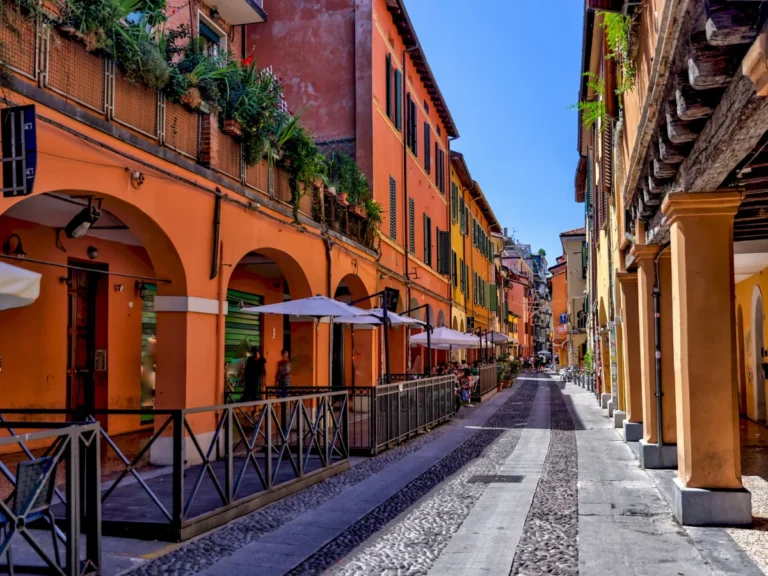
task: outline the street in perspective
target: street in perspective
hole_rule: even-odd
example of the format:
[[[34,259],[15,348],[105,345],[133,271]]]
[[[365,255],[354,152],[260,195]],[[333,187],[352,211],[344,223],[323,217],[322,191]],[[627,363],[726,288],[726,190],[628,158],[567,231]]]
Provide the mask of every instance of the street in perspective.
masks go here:
[[[496,0],[0,0],[0,574],[51,574],[67,576],[508,576],[757,576],[768,573],[768,340],[763,289],[768,290],[768,0],[562,0],[554,6]]]

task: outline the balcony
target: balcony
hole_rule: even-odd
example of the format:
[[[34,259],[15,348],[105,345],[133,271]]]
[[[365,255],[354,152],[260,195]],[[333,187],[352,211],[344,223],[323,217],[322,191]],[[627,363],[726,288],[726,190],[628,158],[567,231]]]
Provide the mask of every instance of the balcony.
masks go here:
[[[261,196],[266,204],[287,215],[291,214],[291,193],[287,174],[278,168],[270,168],[265,158],[253,167],[246,165],[241,144],[237,137],[224,132],[216,115],[203,113],[166,99],[164,92],[128,81],[114,61],[102,55],[88,51],[80,40],[25,20],[14,22],[14,31],[7,26],[0,28],[0,43],[4,48],[3,60],[15,80],[12,89],[59,112],[77,119],[87,125],[180,166],[249,198]],[[306,194],[299,202],[299,216],[327,225],[328,229],[371,249],[373,243],[366,216],[344,203],[327,200],[319,189]]]
[[[221,17],[232,25],[240,25],[260,23],[266,22],[267,16],[263,7],[263,0],[219,0],[218,4],[212,4],[212,9],[217,9]]]

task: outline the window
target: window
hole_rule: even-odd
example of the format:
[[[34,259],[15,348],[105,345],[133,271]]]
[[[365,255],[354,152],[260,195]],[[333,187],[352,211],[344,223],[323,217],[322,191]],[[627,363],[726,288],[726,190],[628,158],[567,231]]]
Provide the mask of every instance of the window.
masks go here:
[[[215,57],[221,54],[225,54],[227,49],[226,42],[227,38],[226,34],[222,31],[210,20],[203,14],[198,11],[199,25],[199,34],[205,50],[209,55]]]
[[[463,196],[460,199],[460,229],[462,234],[466,235],[466,229],[465,231],[467,225],[466,220],[466,215],[465,202]]]
[[[424,260],[425,264],[432,266],[432,238],[431,219],[425,212],[423,215],[424,231],[423,229],[424,239]]]
[[[396,129],[402,131],[402,72],[395,68],[394,75],[394,102],[395,106],[394,113],[394,122]]]
[[[427,174],[430,174],[431,168],[431,158],[430,154],[431,152],[430,148],[431,144],[431,133],[430,126],[428,122],[424,122],[424,168]]]
[[[435,172],[435,187],[439,187],[440,176],[439,157],[439,152],[440,152],[437,140],[434,145]]]
[[[458,287],[458,280],[457,259],[457,255],[455,251],[451,250],[451,276],[454,289]]]
[[[451,207],[452,219],[455,223],[458,219],[458,189],[457,185],[453,182],[451,182]]]
[[[460,267],[460,291],[465,295],[467,291],[467,272],[465,264],[463,259],[459,259]]]
[[[414,254],[416,253],[415,246],[415,202],[413,198],[409,198],[409,251]]]
[[[390,205],[389,209],[390,223],[390,237],[393,241],[397,239],[397,195],[396,182],[394,178],[390,176]]]
[[[438,187],[441,193],[445,195],[445,158],[444,151],[440,149],[439,154],[439,160],[438,164],[439,168],[439,183]]]
[[[441,136],[441,130],[440,126],[437,126],[437,135],[440,136]]]
[[[423,103],[424,110],[426,115],[430,114],[429,113],[429,106],[426,100]]]
[[[449,231],[443,231],[438,228],[436,233],[438,258],[437,259],[437,268],[439,273],[443,275],[450,276],[451,274],[451,261],[450,256],[451,252],[450,233]]]
[[[393,121],[392,94],[393,91],[392,86],[392,68],[391,55],[388,53],[386,56],[386,71],[385,69],[386,77],[386,113],[389,119]]]
[[[407,136],[406,138],[408,146],[414,155],[418,157],[417,128],[417,124],[418,116],[416,103],[411,98],[409,94],[407,97]]]

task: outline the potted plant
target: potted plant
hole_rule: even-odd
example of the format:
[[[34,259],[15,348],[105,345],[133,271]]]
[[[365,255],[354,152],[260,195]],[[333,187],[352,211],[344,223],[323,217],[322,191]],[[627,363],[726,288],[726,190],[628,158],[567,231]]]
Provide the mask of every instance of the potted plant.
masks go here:
[[[338,193],[337,191],[337,198],[339,205],[344,206],[349,206],[349,203],[347,199],[347,192],[343,191],[339,191]]]
[[[357,203],[350,206],[350,212],[351,212],[363,218],[367,217],[367,214],[364,201],[358,201]]]
[[[242,124],[233,118],[223,120],[222,132],[229,135],[237,137],[241,137],[243,134],[243,129]]]

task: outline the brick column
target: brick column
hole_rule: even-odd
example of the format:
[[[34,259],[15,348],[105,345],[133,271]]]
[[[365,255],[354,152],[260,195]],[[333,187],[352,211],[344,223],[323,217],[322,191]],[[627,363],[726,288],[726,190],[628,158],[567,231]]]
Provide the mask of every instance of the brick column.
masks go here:
[[[680,522],[687,525],[738,525],[751,523],[751,497],[741,484],[740,442],[738,424],[738,401],[734,382],[736,378],[735,353],[735,298],[733,256],[733,218],[742,199],[741,192],[669,193],[661,207],[670,224],[674,341],[674,366],[676,385],[679,464],[675,487],[675,514]]]

